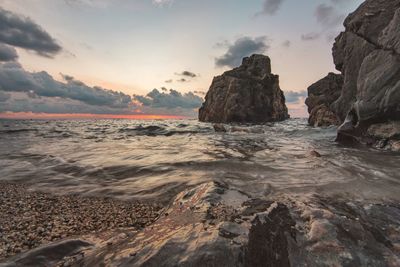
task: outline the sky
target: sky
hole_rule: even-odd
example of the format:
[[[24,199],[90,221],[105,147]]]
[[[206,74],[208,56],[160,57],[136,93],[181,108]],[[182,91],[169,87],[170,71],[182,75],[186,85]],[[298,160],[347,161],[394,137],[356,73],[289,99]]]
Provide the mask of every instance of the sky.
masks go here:
[[[292,117],[307,116],[304,100],[307,87],[334,70],[331,53],[334,38],[343,30],[343,19],[361,4],[362,0],[156,0],[0,0],[0,113],[9,115],[14,113],[29,116],[36,113],[61,114],[90,114],[159,115],[195,117],[214,76],[239,65],[243,57],[256,53],[268,55],[272,61],[272,71],[280,76],[280,85],[285,94]]]

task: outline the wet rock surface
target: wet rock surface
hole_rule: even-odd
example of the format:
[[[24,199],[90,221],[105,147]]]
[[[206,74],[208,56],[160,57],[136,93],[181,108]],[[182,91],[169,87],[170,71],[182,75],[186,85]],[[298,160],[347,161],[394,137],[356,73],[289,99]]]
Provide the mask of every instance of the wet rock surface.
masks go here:
[[[96,234],[83,236],[81,240],[64,240],[9,259],[3,266],[35,266],[28,264],[41,255],[41,262],[45,265],[50,263],[57,266],[398,266],[400,262],[400,207],[398,203],[389,201],[381,202],[373,202],[350,200],[342,196],[298,195],[277,195],[270,199],[255,198],[221,184],[210,182],[185,191],[179,194],[160,218],[153,224],[140,231],[129,230],[103,235]],[[61,249],[67,245],[69,249]]]
[[[305,102],[308,108],[309,115],[309,124],[316,127],[325,126],[336,125],[340,125],[340,120],[332,109],[331,106],[340,96],[343,85],[343,76],[340,74],[329,73],[326,77],[315,83],[308,88],[308,96]]]
[[[269,57],[261,55],[254,55],[250,57],[244,58],[241,66],[232,70],[225,72],[223,75],[215,77],[205,98],[205,101],[199,111],[199,120],[204,122],[225,123],[230,123],[234,122],[241,123],[259,123],[275,121],[282,121],[289,118],[287,107],[286,108],[284,95],[279,86],[279,77],[271,73],[271,63]]]
[[[382,143],[391,143],[383,146],[389,150],[398,146],[390,144],[399,142],[398,136],[392,139],[381,139],[377,136],[371,135],[371,130],[368,134],[368,129],[375,124],[385,124],[389,125],[400,120],[400,36],[399,32],[400,12],[400,0],[367,0],[354,12],[347,17],[344,23],[345,29],[336,39],[333,49],[333,58],[337,70],[341,71],[344,79],[340,97],[328,107],[339,119],[343,124],[338,131],[338,141],[345,141],[352,140],[382,148]],[[326,116],[328,121],[334,116],[325,109],[319,113],[313,112],[310,117],[311,121],[313,117]]]

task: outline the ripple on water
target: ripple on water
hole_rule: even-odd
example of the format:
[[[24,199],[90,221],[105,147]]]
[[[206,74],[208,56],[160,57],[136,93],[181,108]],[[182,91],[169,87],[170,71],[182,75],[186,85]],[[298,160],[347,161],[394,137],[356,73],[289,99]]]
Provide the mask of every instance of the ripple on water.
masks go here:
[[[324,129],[309,127],[304,119],[292,119],[284,122],[261,125],[230,125],[227,133],[216,133],[211,124],[201,123],[194,120],[172,121],[94,120],[81,121],[77,120],[47,121],[0,121],[0,180],[21,181],[62,193],[97,194],[126,199],[144,199],[159,198],[166,201],[175,195],[176,191],[202,182],[214,180],[223,182],[231,186],[255,195],[268,195],[284,191],[311,191],[339,189],[354,194],[358,192],[375,192],[400,197],[398,190],[400,181],[398,170],[399,154],[377,151],[371,149],[346,147],[338,145],[334,142],[336,130],[334,127]],[[323,157],[311,157],[309,151],[316,150]]]

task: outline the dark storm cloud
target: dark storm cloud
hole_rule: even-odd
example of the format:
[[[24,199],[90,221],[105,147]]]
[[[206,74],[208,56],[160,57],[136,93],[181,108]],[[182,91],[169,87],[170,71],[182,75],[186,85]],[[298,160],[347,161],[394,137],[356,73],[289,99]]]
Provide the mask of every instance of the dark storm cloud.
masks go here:
[[[319,33],[312,32],[310,33],[309,33],[301,35],[301,40],[306,41],[312,41],[317,39],[322,35]]]
[[[232,44],[228,47],[228,51],[220,57],[215,58],[215,62],[216,66],[221,67],[225,66],[232,67],[238,67],[241,63],[243,58],[251,55],[257,53],[263,53],[268,50],[270,46],[267,43],[267,37],[265,36],[255,38],[247,37],[242,37],[238,39]]]
[[[20,64],[14,62],[12,63],[8,63],[0,64],[0,90],[10,92],[23,92],[33,94],[42,97],[57,97],[75,100],[91,105],[108,107],[113,108],[128,108],[132,101],[131,97],[123,93],[105,89],[98,87],[91,87],[86,85],[82,82],[74,79],[73,77],[64,75],[65,83],[54,80],[48,73],[43,71],[35,73],[28,72],[23,69]]]
[[[0,7],[0,42],[13,46],[22,48],[33,51],[43,56],[49,57],[53,56],[62,50],[62,49],[50,35],[38,25],[29,18],[17,15]]]
[[[153,89],[152,91],[145,96],[135,95],[134,99],[139,102],[146,106],[154,108],[163,108],[172,109],[177,108],[192,109],[199,108],[204,100],[201,97],[197,96],[192,92],[190,92],[183,94],[175,90],[170,89],[169,93],[161,92],[157,89]]]
[[[271,15],[269,16],[275,15],[280,8],[284,0],[264,0],[263,5],[262,11],[259,14],[258,12],[258,16],[260,14]]]
[[[188,77],[193,78],[197,77],[198,76],[194,73],[189,71],[184,71],[180,73],[175,73],[176,75]]]
[[[12,47],[0,43],[0,61],[4,62],[15,61],[19,58],[18,57],[16,50]]]
[[[285,91],[284,94],[285,94],[285,98],[287,103],[296,103],[300,101],[301,99],[306,97],[307,96],[307,92],[305,91],[296,92],[294,91]]]

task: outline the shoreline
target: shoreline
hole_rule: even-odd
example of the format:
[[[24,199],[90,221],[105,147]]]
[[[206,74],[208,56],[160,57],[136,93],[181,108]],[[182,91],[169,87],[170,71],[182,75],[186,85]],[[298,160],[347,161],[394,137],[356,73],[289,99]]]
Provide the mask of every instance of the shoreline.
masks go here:
[[[100,221],[101,226],[107,224],[101,232],[99,229],[73,236],[59,237],[38,247],[4,260],[4,266],[174,266],[261,266],[266,263],[272,266],[291,266],[295,263],[311,266],[377,266],[398,266],[400,262],[400,207],[398,202],[384,201],[366,201],[352,200],[340,195],[298,194],[285,194],[277,195],[272,198],[257,198],[217,182],[207,182],[180,192],[164,210],[156,209],[159,215],[143,220],[144,225],[126,227],[110,226],[108,217]],[[87,216],[119,215],[119,220],[126,220],[126,209],[121,213],[120,204],[126,207],[127,203],[105,199],[91,199],[73,196],[59,197],[43,193],[29,192],[25,186],[8,184],[6,190],[0,191],[3,198],[5,191],[20,197],[15,209],[31,208],[33,204],[43,204],[43,202],[62,201],[65,209],[69,207],[74,211],[84,211],[83,221],[93,217]],[[137,219],[153,207],[138,203],[132,203]],[[94,206],[94,213],[85,210],[87,203]],[[55,211],[50,208],[47,212],[34,214],[41,215]],[[110,215],[107,205],[111,205],[113,211]],[[69,206],[65,203],[69,201],[74,205]]]
[[[136,202],[126,202],[109,198],[93,197],[84,197],[76,195],[60,195],[29,190],[29,185],[23,184],[0,182],[0,228],[0,262],[15,255],[49,243],[67,238],[112,230],[131,228],[136,230],[141,229],[151,224],[158,218],[163,208],[158,204],[151,204]]]

